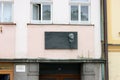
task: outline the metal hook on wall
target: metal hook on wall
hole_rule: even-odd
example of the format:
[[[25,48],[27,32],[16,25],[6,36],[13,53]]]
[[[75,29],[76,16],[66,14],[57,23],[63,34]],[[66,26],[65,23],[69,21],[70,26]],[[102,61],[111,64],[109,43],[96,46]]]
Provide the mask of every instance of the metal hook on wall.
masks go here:
[[[2,26],[0,26],[0,31],[2,34]]]

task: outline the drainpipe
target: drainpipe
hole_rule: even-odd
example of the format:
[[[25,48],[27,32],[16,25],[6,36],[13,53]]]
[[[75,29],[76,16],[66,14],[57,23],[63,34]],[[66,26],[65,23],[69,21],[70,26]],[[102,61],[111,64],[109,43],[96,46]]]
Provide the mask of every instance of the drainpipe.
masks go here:
[[[103,7],[104,21],[104,47],[105,59],[106,59],[105,64],[105,80],[109,80],[109,73],[108,60],[108,44],[107,31],[107,0],[103,0]]]

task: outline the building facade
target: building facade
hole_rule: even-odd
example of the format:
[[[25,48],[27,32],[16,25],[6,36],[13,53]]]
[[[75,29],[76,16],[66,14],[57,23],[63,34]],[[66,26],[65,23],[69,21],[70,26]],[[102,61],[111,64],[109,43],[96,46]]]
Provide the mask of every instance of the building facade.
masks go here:
[[[105,61],[103,56],[104,52],[102,51],[101,40],[102,40],[101,35],[102,18],[103,1],[101,0],[0,0],[0,45],[1,43],[0,52],[0,79],[3,80],[49,80],[47,79],[56,80],[56,79],[63,80],[71,79],[80,80],[104,80],[104,63]]]
[[[120,1],[118,0],[112,1],[114,0],[107,0],[107,7],[108,17],[107,15],[108,19],[107,17],[108,21],[108,51],[109,65],[109,80],[118,80],[120,79],[120,75],[119,70],[120,72],[119,68],[120,64],[119,66],[120,63],[119,62],[120,48],[120,41],[119,36],[120,36],[119,32],[120,34],[119,28],[119,24],[120,26],[119,21],[119,19],[120,15],[119,17],[120,11],[119,12],[116,8],[120,7],[119,3]]]

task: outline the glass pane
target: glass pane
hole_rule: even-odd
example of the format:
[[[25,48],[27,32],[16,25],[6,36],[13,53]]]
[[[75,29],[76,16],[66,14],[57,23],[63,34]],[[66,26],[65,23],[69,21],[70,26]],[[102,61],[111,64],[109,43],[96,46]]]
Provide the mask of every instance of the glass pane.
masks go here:
[[[51,6],[49,5],[43,5],[43,20],[51,20]]]
[[[90,0],[72,0],[70,1],[75,1],[84,2],[88,2]]]
[[[71,20],[76,20],[77,22],[78,18],[78,6],[71,6]]]
[[[12,20],[12,3],[4,3],[3,6],[3,22],[11,22]]]
[[[2,12],[1,9],[2,11],[2,6],[0,2],[0,21],[1,23]]]
[[[33,4],[33,20],[39,20],[39,5],[35,4]]]
[[[10,80],[10,75],[8,74],[0,74],[0,80]]]
[[[81,6],[81,21],[88,21],[88,14],[89,16],[88,11],[88,6]]]

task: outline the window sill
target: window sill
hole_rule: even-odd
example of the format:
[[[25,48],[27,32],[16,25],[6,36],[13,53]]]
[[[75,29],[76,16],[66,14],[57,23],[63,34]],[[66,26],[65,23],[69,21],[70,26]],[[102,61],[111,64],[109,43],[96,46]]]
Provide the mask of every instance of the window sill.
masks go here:
[[[27,25],[59,25],[72,26],[94,26],[94,24],[48,24],[50,23],[46,24],[42,24],[32,23],[27,23]]]
[[[16,23],[10,22],[0,22],[0,25],[16,25]]]
[[[52,23],[27,23],[27,25],[52,25]]]
[[[50,20],[41,21],[39,20],[33,20],[29,23],[34,24],[52,24],[52,21]]]

